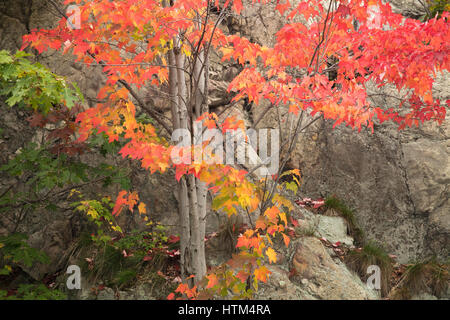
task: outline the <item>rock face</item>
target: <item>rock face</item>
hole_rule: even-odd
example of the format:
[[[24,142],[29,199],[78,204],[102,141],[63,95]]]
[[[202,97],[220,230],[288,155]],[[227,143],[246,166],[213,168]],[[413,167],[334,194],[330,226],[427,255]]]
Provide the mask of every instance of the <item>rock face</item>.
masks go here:
[[[419,0],[389,0],[390,5],[391,3],[392,10],[396,13],[398,13],[408,17],[415,18],[419,18],[426,14],[426,11],[423,4],[426,3]]]
[[[356,218],[368,237],[382,242],[404,262],[432,254],[444,257],[448,255],[450,210],[449,201],[449,144],[448,135],[444,134],[448,123],[441,128],[430,129],[427,133],[422,130],[411,130],[398,133],[394,127],[376,128],[375,133],[356,133],[342,127],[332,130],[330,123],[323,122],[316,126],[317,131],[302,136],[292,158],[292,166],[301,168],[303,173],[303,192],[310,197],[316,197],[334,194],[348,203],[356,209]]]
[[[292,259],[292,265],[295,271],[294,282],[299,282],[308,293],[321,299],[341,300],[368,299],[376,299],[377,295],[366,287],[355,274],[353,274],[338,260],[333,260],[322,244],[317,238],[311,237],[307,237],[299,240],[296,244],[296,250]]]
[[[385,125],[377,127],[374,134],[363,132],[358,134],[345,127],[339,127],[333,130],[330,122],[321,122],[309,133],[302,135],[292,158],[292,166],[301,168],[303,173],[303,192],[309,197],[316,197],[334,194],[348,203],[356,209],[356,218],[368,237],[382,242],[392,252],[398,256],[401,263],[433,255],[448,257],[450,212],[449,197],[449,148],[450,144],[448,132],[449,123],[448,118],[441,127],[427,125],[419,129],[410,129],[400,132],[393,126]],[[446,100],[450,97],[448,93],[440,92]]]
[[[362,283],[358,276],[348,270],[346,266],[338,259],[334,259],[323,245],[320,240],[314,237],[303,237],[293,242],[290,246],[293,251],[291,260],[289,265],[290,271],[285,270],[286,265],[268,267],[272,273],[270,276],[267,284],[262,284],[255,298],[282,300],[311,300],[320,299],[343,300],[358,300],[379,299],[378,294]]]
[[[107,287],[100,291],[96,297],[87,292],[82,294],[82,299],[87,300],[91,300],[95,298],[97,300],[155,300],[149,293],[151,290],[147,285],[143,284],[132,289],[124,291],[119,291],[115,292],[112,288]]]

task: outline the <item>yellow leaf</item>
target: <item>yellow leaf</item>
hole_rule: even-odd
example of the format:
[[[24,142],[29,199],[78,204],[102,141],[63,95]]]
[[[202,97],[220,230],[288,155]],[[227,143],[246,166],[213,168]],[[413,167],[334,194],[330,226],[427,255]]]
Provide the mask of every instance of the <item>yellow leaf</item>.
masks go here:
[[[2,243],[0,243],[0,248],[4,247],[4,244]]]
[[[286,214],[283,212],[282,211],[279,215],[280,218],[283,223],[284,221],[284,223],[286,227],[288,223],[287,222]]]
[[[138,210],[140,214],[145,214],[147,213],[146,208],[146,206],[144,202],[140,202],[138,206]]]
[[[277,260],[277,255],[275,251],[270,247],[268,249],[267,247],[266,254],[269,259],[270,264],[271,263],[275,263]]]
[[[75,193],[80,194],[80,191],[76,190],[77,189],[72,189],[69,194],[68,197],[68,198],[72,197]]]
[[[273,244],[273,242],[270,237],[270,234],[267,234],[266,237],[268,241],[272,246]]]
[[[122,228],[121,230],[120,226],[112,226],[111,228],[115,231],[122,233]]]
[[[97,219],[99,215],[98,216],[98,212],[92,209],[90,209],[87,211],[87,215],[90,215],[93,219]]]

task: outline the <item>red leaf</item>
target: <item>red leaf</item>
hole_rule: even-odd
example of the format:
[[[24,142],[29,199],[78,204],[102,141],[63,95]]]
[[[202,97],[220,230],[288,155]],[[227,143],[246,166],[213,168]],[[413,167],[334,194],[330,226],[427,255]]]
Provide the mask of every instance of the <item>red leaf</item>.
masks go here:
[[[44,127],[44,126],[47,122],[43,115],[37,112],[35,113],[27,119],[31,127]]]
[[[180,237],[178,236],[170,235],[167,242],[171,244],[176,243],[180,241]]]
[[[298,221],[295,219],[291,217],[290,216],[290,220],[293,226],[296,227],[299,225]]]
[[[126,204],[127,200],[124,196],[127,194],[127,191],[123,190],[121,191],[120,191],[118,196],[117,197],[115,205],[112,212],[112,215],[119,215],[121,211],[123,206]]]
[[[280,0],[277,0],[277,4],[275,9],[279,11],[281,15],[284,15],[285,11],[289,9],[291,7],[291,3],[290,5],[289,0],[284,0],[287,1],[283,4],[279,4]]]

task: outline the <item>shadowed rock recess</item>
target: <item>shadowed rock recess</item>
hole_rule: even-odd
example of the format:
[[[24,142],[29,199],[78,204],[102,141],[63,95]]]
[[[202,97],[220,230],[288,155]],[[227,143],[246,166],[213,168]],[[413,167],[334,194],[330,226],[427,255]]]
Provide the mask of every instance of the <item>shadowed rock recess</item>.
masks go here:
[[[396,255],[398,263],[408,263],[430,257],[448,260],[450,244],[450,125],[448,116],[441,126],[428,124],[419,128],[400,131],[394,126],[386,123],[375,127],[374,133],[362,130],[361,134],[343,126],[332,129],[333,123],[329,121],[319,121],[299,137],[288,166],[302,170],[302,185],[297,196],[315,198],[335,195],[353,209],[357,223],[368,239],[379,243],[390,253]],[[267,267],[273,272],[267,284],[262,285],[255,298],[261,299],[380,299],[377,290],[372,290],[353,272],[318,238],[325,238],[332,243],[339,242],[349,247],[354,245],[354,240],[347,230],[347,223],[339,216],[316,215],[296,205],[295,219],[302,223],[314,225],[316,229],[310,234],[301,236],[291,242],[288,248],[281,248],[280,261]],[[72,258],[68,252],[81,234],[84,225],[74,214],[66,212],[47,212],[43,211],[28,217],[20,231],[30,234],[29,244],[47,253],[53,263],[22,268],[32,279],[41,280],[47,275],[63,270]],[[58,11],[45,0],[0,0],[0,50],[17,51],[21,46],[21,37],[32,29],[51,27],[60,17]],[[177,204],[174,174],[150,175],[135,164],[127,164],[131,172],[133,188],[139,192],[140,198],[152,204],[152,217],[171,227],[173,232],[177,231]],[[271,45],[274,41],[275,34],[283,24],[283,18],[275,13],[276,0],[266,5],[246,6],[240,16],[224,21],[220,27],[228,33],[239,33],[260,44]],[[100,69],[88,68],[57,53],[45,53],[34,58],[54,71],[77,83],[86,98],[86,105],[93,106],[96,102],[97,93],[105,79]],[[36,139],[36,133],[26,123],[27,114],[8,109],[0,100],[0,126],[3,130],[0,140],[0,166],[7,162],[26,141]],[[219,112],[230,105],[231,96],[227,91],[228,84],[240,71],[240,65],[220,62],[219,56],[212,54],[210,66],[209,102],[212,112]],[[141,283],[122,292],[107,288],[94,296],[89,284],[84,284],[76,299],[155,299],[154,292]],[[250,126],[265,108],[267,101],[261,101],[260,105],[247,105],[241,102],[228,109],[224,116],[235,115]],[[391,0],[394,11],[416,19],[424,14],[422,6],[415,0]],[[377,88],[368,88],[374,95],[374,102],[385,105],[396,104],[397,91],[389,87]],[[438,75],[434,88],[434,95],[444,101],[450,99],[450,78],[448,73]],[[256,128],[272,128],[278,126],[277,114],[272,107]],[[209,264],[217,264],[227,259],[207,246]],[[208,224],[210,233],[218,228],[222,217],[210,215]],[[0,218],[0,236],[7,234],[10,229],[7,221]],[[155,102],[170,117],[170,110],[156,97]],[[0,176],[0,193],[10,182]],[[82,160],[94,164],[97,159],[94,155]],[[386,93],[394,98],[380,99],[378,93]],[[102,188],[86,191],[93,194]],[[111,194],[117,190],[111,187]]]

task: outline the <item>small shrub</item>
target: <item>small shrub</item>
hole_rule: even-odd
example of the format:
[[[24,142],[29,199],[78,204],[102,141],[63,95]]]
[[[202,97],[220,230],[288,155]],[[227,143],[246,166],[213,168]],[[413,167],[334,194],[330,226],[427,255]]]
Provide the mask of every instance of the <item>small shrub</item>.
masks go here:
[[[381,295],[384,296],[388,295],[390,288],[390,279],[393,269],[392,260],[384,249],[379,245],[373,242],[371,242],[358,249],[350,250],[345,259],[345,263],[350,269],[354,271],[364,280],[368,279],[367,268],[371,265],[376,265],[380,268],[381,274]]]
[[[119,272],[116,276],[113,281],[116,286],[120,289],[131,285],[136,279],[137,275],[137,271],[132,269],[127,269]]]
[[[450,279],[449,274],[449,263],[440,263],[434,258],[429,258],[431,259],[409,265],[392,294],[392,299],[410,299],[414,296],[425,292],[440,297],[447,291]]]
[[[425,15],[424,20],[428,20],[437,16],[439,19],[444,11],[449,11],[450,9],[450,4],[448,0],[427,0],[429,7],[429,12]]]

